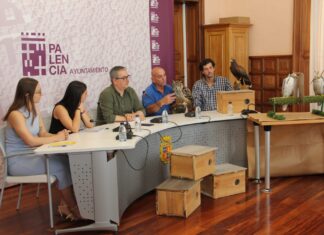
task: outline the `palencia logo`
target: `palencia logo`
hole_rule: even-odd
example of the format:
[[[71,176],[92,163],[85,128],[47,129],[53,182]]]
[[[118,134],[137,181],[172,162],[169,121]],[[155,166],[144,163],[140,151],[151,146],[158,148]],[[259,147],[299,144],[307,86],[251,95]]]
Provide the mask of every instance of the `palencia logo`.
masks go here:
[[[45,33],[27,32],[21,32],[21,50],[22,60],[23,76],[33,76],[56,75],[74,74],[97,73],[106,73],[110,70],[105,66],[92,67],[72,68],[68,69],[67,66],[69,63],[69,55],[65,53],[62,49],[61,45],[57,43],[46,43]]]
[[[46,42],[45,33],[34,33],[36,32],[28,33],[21,32],[21,40],[23,75],[26,76],[38,76],[50,74],[51,75],[58,75],[67,74],[66,64],[69,64],[69,55],[63,53],[60,44],[49,43],[48,45]]]

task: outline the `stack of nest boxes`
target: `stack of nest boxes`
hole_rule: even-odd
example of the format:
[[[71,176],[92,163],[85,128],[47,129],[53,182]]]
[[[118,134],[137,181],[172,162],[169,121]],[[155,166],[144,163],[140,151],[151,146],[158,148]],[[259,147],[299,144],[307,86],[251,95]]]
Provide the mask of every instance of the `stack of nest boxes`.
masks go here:
[[[156,199],[156,211],[158,215],[179,216],[187,218],[191,214],[201,205],[201,193],[214,198],[217,198],[243,192],[245,192],[245,168],[240,167],[229,164],[223,164],[216,166],[216,148],[212,147],[195,145],[190,145],[173,150],[172,153],[170,163],[170,173],[171,177],[165,181],[156,188],[157,192]]]

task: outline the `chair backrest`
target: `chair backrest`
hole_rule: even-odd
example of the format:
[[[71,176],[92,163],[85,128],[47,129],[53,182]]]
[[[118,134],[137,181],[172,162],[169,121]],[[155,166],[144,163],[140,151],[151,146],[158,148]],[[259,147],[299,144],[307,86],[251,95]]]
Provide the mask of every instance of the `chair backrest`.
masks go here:
[[[6,156],[5,147],[5,129],[6,125],[4,125],[0,127],[0,148],[2,156],[4,157]]]

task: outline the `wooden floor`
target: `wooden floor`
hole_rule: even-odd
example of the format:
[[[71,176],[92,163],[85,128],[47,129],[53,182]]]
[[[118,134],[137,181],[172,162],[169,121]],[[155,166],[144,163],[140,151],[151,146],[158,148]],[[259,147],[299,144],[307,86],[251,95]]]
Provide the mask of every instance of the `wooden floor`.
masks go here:
[[[196,234],[290,234],[324,234],[324,174],[323,175],[309,176],[271,179],[273,189],[270,194],[260,192],[260,186],[249,182],[246,193],[215,200],[202,196],[201,206],[187,219],[174,217],[156,216],[155,211],[155,193],[152,192],[140,198],[129,207],[123,215],[119,229],[119,234],[166,234],[170,235],[183,234],[187,235]],[[25,186],[21,210],[16,213],[15,206],[17,197],[18,187],[6,189],[2,208],[0,210],[0,234],[6,235],[17,234],[53,234],[49,227],[47,196],[45,186],[42,190],[40,199],[35,199],[35,186]],[[65,221],[55,215],[55,228],[63,228],[85,224],[90,222],[78,222],[73,223]],[[102,235],[113,233],[107,232],[85,232],[76,234]]]

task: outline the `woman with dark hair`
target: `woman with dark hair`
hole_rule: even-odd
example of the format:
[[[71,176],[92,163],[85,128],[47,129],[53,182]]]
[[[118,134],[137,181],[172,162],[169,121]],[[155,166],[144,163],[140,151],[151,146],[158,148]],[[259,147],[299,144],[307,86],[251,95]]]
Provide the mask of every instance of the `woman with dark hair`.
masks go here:
[[[64,129],[55,134],[49,134],[46,130],[37,105],[41,98],[41,88],[37,80],[30,78],[22,78],[18,83],[14,100],[3,120],[8,122],[5,131],[5,136],[6,154],[12,154],[19,152],[29,150],[33,147],[36,147],[53,142],[67,140],[68,138],[68,131]],[[81,218],[73,192],[69,163],[66,155],[52,155],[49,159],[49,173],[57,178],[57,186],[61,196],[61,204],[65,207],[59,207],[60,213],[66,216],[70,219],[74,219]],[[21,157],[19,156],[8,159],[8,173],[15,176],[22,175],[30,175],[43,174],[46,172],[45,165],[45,158],[32,154]]]
[[[52,133],[56,133],[64,129],[67,129],[73,132],[78,132],[80,129],[81,120],[84,123],[85,127],[90,128],[94,126],[90,121],[90,117],[84,106],[85,101],[87,96],[87,89],[86,85],[82,82],[78,81],[72,81],[68,86],[66,90],[65,94],[61,101],[56,104],[53,110],[51,124],[49,132]]]

